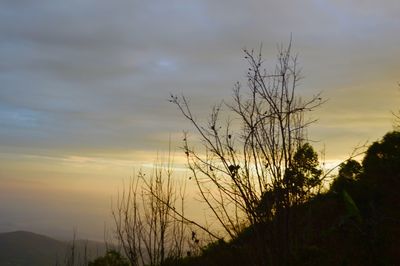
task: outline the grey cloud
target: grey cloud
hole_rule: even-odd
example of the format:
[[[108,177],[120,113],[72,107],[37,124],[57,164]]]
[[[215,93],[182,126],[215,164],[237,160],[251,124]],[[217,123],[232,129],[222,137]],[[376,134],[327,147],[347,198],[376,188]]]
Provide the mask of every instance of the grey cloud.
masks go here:
[[[262,42],[268,63],[273,62],[277,43],[287,41],[292,31],[296,50],[300,53],[307,79],[302,83],[316,91],[325,90],[334,98],[336,87],[379,79],[377,75],[366,80],[365,72],[386,73],[393,80],[393,70],[399,65],[392,55],[399,52],[393,32],[399,21],[392,11],[399,7],[395,1],[387,1],[389,9],[370,1],[366,4],[357,3],[344,6],[344,2],[308,1],[162,1],[38,1],[24,1],[24,6],[14,1],[2,2],[0,21],[0,80],[1,84],[0,105],[6,106],[2,115],[3,124],[7,124],[7,132],[2,143],[23,143],[28,146],[31,138],[38,145],[61,148],[83,145],[93,148],[119,146],[123,149],[154,147],[139,140],[146,137],[176,130],[186,126],[174,107],[167,102],[169,93],[184,93],[192,97],[193,108],[203,115],[211,104],[229,95],[233,83],[238,80],[243,82],[246,66],[239,49],[257,47]],[[11,122],[22,109],[26,114],[35,114],[35,119],[30,122],[37,137],[33,137]]]

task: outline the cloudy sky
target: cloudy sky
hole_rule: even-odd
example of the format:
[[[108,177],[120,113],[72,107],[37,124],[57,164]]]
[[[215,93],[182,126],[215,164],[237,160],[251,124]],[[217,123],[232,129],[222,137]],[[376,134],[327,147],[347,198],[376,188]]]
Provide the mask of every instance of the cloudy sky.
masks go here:
[[[318,148],[326,147],[326,160],[339,160],[345,158],[358,144],[377,139],[392,128],[391,110],[397,110],[400,105],[400,92],[397,84],[400,80],[400,2],[396,0],[334,0],[275,1],[269,0],[169,0],[123,1],[89,0],[57,1],[53,0],[3,0],[0,4],[0,188],[0,232],[23,229],[59,236],[70,235],[74,226],[85,237],[102,239],[104,223],[109,220],[111,198],[121,185],[121,180],[132,175],[134,170],[152,163],[158,155],[167,149],[169,138],[178,157],[182,131],[190,128],[176,108],[167,101],[170,93],[184,94],[191,99],[192,109],[202,118],[213,104],[230,97],[234,82],[245,80],[247,66],[242,53],[242,48],[258,48],[261,43],[267,63],[273,63],[278,43],[287,43],[292,33],[294,49],[299,55],[304,77],[298,92],[306,96],[319,92],[329,101],[313,115],[320,120],[308,130]]]

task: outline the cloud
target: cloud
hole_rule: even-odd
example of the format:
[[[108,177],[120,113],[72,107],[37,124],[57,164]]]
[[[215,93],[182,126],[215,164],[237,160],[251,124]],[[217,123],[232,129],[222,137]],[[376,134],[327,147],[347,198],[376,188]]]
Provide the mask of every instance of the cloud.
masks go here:
[[[274,58],[276,43],[287,41],[292,31],[295,45],[304,59],[307,79],[303,82],[318,90],[328,90],[328,95],[335,95],[334,90],[359,83],[376,83],[384,76],[394,80],[397,63],[393,55],[399,50],[393,41],[393,30],[400,22],[392,11],[398,4],[393,1],[378,5],[374,2],[349,4],[343,2],[305,1],[301,3],[294,1],[198,1],[121,1],[117,3],[106,1],[72,1],[67,3],[59,1],[27,1],[23,6],[11,0],[3,3],[0,20],[1,42],[0,80],[2,84],[0,103],[3,107],[2,119],[7,129],[3,128],[1,137],[11,145],[22,141],[28,147],[30,138],[38,145],[61,150],[79,143],[92,149],[101,148],[106,149],[114,145],[128,149],[143,148],[139,143],[151,132],[155,133],[176,131],[182,124],[174,107],[167,103],[169,92],[182,93],[192,96],[194,108],[202,114],[211,106],[210,98],[217,102],[225,95],[230,95],[230,89],[236,80],[243,80],[246,66],[239,49],[246,47],[256,47],[263,41],[266,58]],[[21,121],[31,126],[37,137],[22,133]],[[372,89],[366,86],[367,95],[374,95]],[[372,96],[363,100],[370,102]],[[149,143],[149,149],[155,148]]]

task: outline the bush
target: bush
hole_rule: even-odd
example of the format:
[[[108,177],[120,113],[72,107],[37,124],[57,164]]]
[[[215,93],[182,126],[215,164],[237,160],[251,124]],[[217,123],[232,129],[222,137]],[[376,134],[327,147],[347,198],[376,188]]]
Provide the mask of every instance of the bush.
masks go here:
[[[379,183],[385,183],[390,180],[398,182],[400,177],[400,132],[396,131],[388,133],[383,137],[382,141],[374,142],[369,148],[363,161],[363,166],[366,178],[367,178],[371,181]],[[378,178],[380,180],[375,180]],[[392,182],[387,183],[392,184]]]
[[[126,258],[125,258],[117,251],[113,250],[109,250],[104,256],[96,258],[94,261],[90,262],[89,262],[88,266],[129,266],[129,264]]]

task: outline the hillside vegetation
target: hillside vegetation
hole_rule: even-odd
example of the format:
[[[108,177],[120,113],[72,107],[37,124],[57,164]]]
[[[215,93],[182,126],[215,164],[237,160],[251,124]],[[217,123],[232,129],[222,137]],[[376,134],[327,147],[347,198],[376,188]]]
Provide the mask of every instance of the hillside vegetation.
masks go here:
[[[328,192],[316,196],[293,209],[293,217],[291,226],[294,230],[293,242],[290,249],[290,258],[286,264],[291,265],[400,265],[400,199],[399,187],[400,183],[400,132],[395,131],[385,135],[381,141],[373,143],[369,148],[361,164],[354,160],[350,160],[342,164],[338,175]],[[263,263],[269,255],[261,248],[266,245],[259,240],[278,244],[280,239],[269,239],[267,233],[272,223],[277,222],[273,220],[246,228],[238,237],[228,242],[223,241],[215,242],[203,248],[200,256],[183,258],[177,265],[268,265]],[[264,233],[264,238],[256,235]]]

